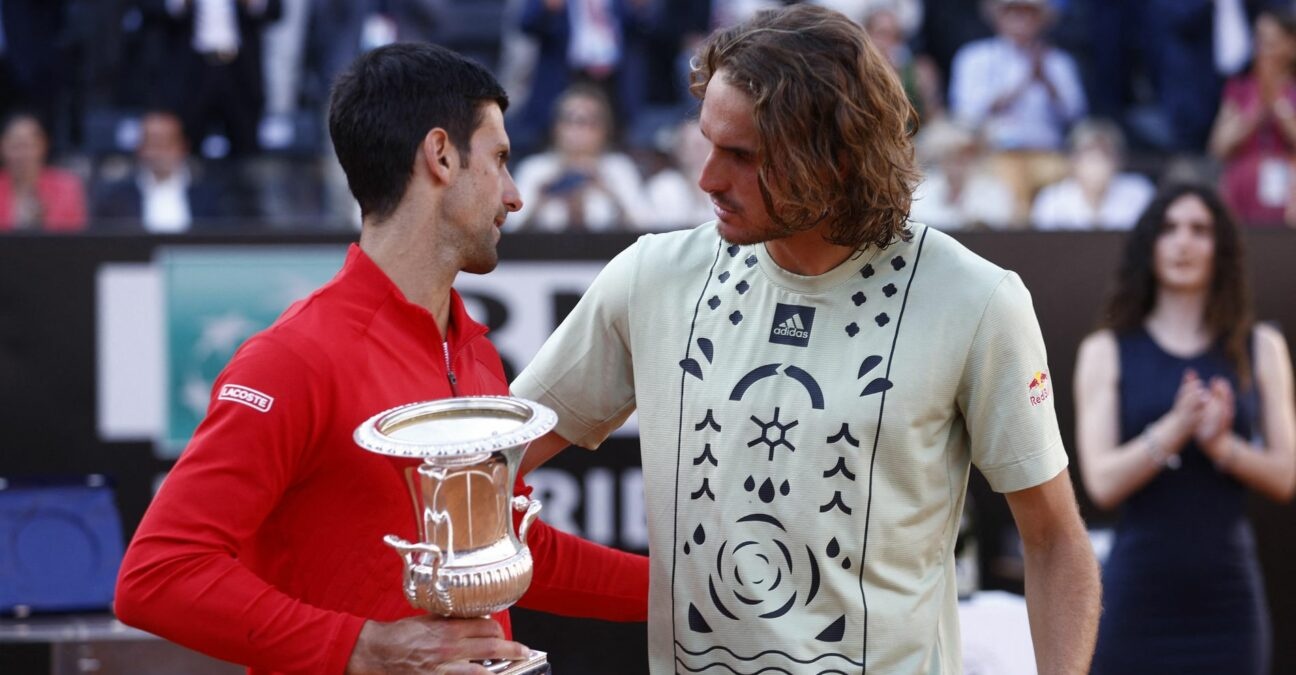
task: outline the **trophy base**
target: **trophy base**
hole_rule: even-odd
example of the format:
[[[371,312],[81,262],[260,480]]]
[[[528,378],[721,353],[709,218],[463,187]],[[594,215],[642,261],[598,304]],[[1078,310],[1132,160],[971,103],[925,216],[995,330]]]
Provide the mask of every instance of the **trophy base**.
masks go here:
[[[547,675],[551,672],[546,653],[533,650],[527,659],[511,661],[499,661],[481,664],[491,672],[500,675]]]

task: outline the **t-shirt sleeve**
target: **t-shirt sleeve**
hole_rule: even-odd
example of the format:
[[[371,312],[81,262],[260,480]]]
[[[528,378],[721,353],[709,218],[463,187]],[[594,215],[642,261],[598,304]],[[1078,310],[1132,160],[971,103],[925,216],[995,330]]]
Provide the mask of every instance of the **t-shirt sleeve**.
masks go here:
[[[636,407],[631,346],[630,307],[642,239],[615,257],[600,273],[574,309],[546,342],[532,362],[512,383],[511,390],[514,395],[535,401],[554,409],[558,416],[557,433],[574,444],[587,448],[595,448],[626,420]]]
[[[311,385],[311,363],[287,347],[262,336],[242,347],[214,384],[207,415],[172,472],[167,476],[138,529],[121,566],[115,608],[123,621],[218,658],[279,672],[342,673],[365,619],[308,605],[263,581],[240,561],[240,551],[292,484],[326,412],[320,399],[328,394]]]
[[[1054,405],[1054,382],[1047,366],[1046,352],[1029,293],[1015,273],[1007,273],[992,293],[977,328],[959,385],[958,402],[965,418],[970,440],[972,461],[986,477],[992,488],[999,492],[1012,492],[1036,486],[1054,477],[1067,466],[1068,461],[1058,427]]]

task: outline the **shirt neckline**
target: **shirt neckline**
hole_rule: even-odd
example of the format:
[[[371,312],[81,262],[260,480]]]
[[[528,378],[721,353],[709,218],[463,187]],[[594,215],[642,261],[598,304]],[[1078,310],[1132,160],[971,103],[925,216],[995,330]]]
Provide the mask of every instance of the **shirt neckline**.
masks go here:
[[[796,274],[781,267],[769,253],[765,244],[761,243],[750,247],[763,274],[776,285],[795,292],[810,294],[826,292],[843,285],[867,266],[875,262],[883,250],[875,245],[868,245],[832,269],[819,275],[809,276]],[[914,236],[919,236],[918,224],[910,222],[909,227]]]

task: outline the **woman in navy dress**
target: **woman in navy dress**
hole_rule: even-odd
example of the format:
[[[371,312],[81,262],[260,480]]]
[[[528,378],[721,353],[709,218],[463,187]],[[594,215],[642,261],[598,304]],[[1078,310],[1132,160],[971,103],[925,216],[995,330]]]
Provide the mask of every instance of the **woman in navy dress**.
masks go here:
[[[1270,627],[1252,530],[1245,515],[1247,490],[1284,503],[1296,492],[1296,417],[1291,360],[1282,334],[1267,325],[1253,324],[1238,229],[1214,191],[1194,186],[1177,186],[1160,193],[1130,234],[1113,293],[1108,301],[1103,329],[1084,339],[1076,365],[1077,436],[1081,478],[1092,501],[1103,509],[1122,507],[1114,544],[1103,571],[1104,607],[1092,673],[1103,675],[1122,673],[1225,673],[1243,675],[1268,673]]]

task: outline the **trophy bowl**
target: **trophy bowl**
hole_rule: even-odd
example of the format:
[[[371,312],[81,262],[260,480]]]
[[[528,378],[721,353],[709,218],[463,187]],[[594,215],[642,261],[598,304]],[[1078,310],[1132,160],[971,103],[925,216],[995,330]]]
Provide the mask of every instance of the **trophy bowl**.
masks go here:
[[[482,617],[504,610],[516,602],[530,585],[533,563],[525,538],[541,508],[540,501],[512,494],[521,458],[529,444],[552,429],[557,421],[553,411],[532,401],[504,396],[454,398],[407,404],[380,413],[363,422],[354,433],[354,441],[362,448],[379,454],[423,460],[404,472],[414,510],[419,540],[413,543],[391,534],[383,540],[400,554],[404,563],[403,588],[407,599],[415,608],[448,617]],[[504,667],[492,671],[504,673],[525,673],[545,671]],[[514,511],[524,514],[516,535],[512,527]],[[544,664],[543,653],[537,652],[524,665]]]

